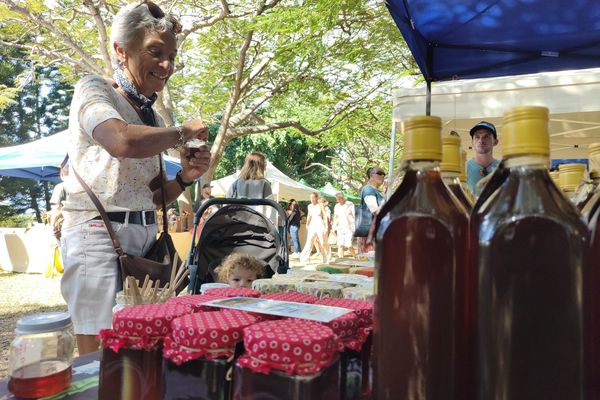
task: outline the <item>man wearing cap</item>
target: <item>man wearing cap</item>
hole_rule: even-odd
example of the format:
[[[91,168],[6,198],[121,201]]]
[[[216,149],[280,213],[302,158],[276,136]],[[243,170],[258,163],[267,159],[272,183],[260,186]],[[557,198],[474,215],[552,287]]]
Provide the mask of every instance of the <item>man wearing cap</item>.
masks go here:
[[[493,147],[498,144],[496,128],[493,124],[485,121],[481,121],[470,130],[470,134],[472,138],[472,145],[475,152],[475,157],[466,161],[467,183],[472,193],[477,196],[480,194],[482,187],[477,187],[477,183],[492,172],[498,165],[500,161],[493,158]]]

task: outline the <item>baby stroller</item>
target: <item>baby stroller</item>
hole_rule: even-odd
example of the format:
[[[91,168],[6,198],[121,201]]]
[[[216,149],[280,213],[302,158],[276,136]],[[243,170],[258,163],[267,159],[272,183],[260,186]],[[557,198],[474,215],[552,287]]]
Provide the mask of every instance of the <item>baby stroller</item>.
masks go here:
[[[201,284],[217,281],[215,270],[225,257],[233,253],[245,253],[253,255],[265,262],[265,270],[264,277],[269,278],[275,273],[286,273],[289,266],[288,255],[287,230],[287,219],[283,209],[276,201],[265,199],[246,199],[214,198],[208,200],[201,205],[194,217],[194,226],[191,246],[187,261],[190,280],[188,291],[192,294],[199,293]],[[265,216],[249,206],[268,206],[273,208],[280,214],[284,234],[280,236],[276,226]],[[206,220],[202,229],[197,244],[196,239],[199,221],[204,212],[213,205],[223,205],[218,210]]]

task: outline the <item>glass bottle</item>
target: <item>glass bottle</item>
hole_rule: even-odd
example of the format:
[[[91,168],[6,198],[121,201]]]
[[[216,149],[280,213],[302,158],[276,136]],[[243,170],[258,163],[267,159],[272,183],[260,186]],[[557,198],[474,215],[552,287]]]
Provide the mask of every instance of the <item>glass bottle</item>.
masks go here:
[[[462,187],[464,192],[472,205],[475,203],[475,198],[473,194],[468,186],[467,181],[466,170],[467,154],[466,150],[460,148],[461,160],[461,172],[459,178]]]
[[[440,169],[443,180],[447,185],[450,190],[457,198],[468,214],[472,208],[472,204],[464,190],[460,180],[461,166],[460,137],[450,135],[442,137],[442,160],[440,164]]]
[[[563,191],[568,198],[573,202],[575,191],[580,184],[584,178],[585,173],[586,169],[586,164],[581,164],[574,163],[572,164],[563,164],[559,165],[559,173],[560,186]]]
[[[376,220],[376,316],[374,330],[375,358],[374,399],[467,399],[463,379],[468,371],[466,348],[468,342],[469,318],[466,298],[468,277],[466,265],[468,218],[465,210],[444,183],[440,174],[439,163],[442,158],[441,121],[438,117],[414,117],[405,121],[404,152],[406,172],[402,183],[381,210]]]
[[[548,110],[542,107],[518,107],[505,113],[503,128],[503,163],[492,178],[494,191],[476,205],[471,216],[471,260],[475,268],[476,302],[474,310],[477,330],[475,381],[478,400],[508,399],[546,400],[557,399],[583,399],[584,362],[584,287],[586,268],[585,254],[589,241],[589,234],[576,209],[553,183],[547,169],[549,158]]]

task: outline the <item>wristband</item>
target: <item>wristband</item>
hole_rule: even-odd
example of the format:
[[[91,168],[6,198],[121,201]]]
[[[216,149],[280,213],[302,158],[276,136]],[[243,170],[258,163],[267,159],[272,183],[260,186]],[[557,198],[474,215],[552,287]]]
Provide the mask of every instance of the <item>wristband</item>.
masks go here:
[[[175,178],[181,189],[183,191],[194,183],[194,181],[187,183],[189,182],[185,182],[181,176],[182,171],[181,170],[177,172]]]
[[[185,139],[184,130],[183,126],[176,126],[175,129],[178,135],[178,143],[173,147],[176,149],[181,150],[185,145]]]

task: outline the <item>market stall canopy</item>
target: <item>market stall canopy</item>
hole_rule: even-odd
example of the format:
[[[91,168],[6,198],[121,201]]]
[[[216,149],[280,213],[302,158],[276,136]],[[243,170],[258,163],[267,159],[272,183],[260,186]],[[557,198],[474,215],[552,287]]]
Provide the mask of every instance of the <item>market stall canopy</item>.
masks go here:
[[[0,175],[58,182],[60,181],[60,165],[65,157],[68,140],[68,132],[67,130],[21,145],[0,148]],[[167,174],[169,179],[173,179],[181,167],[179,161],[175,158],[168,156],[164,156]]]
[[[326,195],[334,200],[331,201],[335,202],[335,195],[341,191],[344,195],[345,199],[355,203],[361,201],[360,197],[346,193],[342,192],[342,190],[335,188],[331,183],[327,183],[325,186],[320,189],[320,192],[324,195]]]
[[[309,200],[311,192],[320,192],[318,190],[294,180],[275,167],[272,163],[267,162],[265,177],[271,184],[274,200],[279,201],[288,201],[292,198],[301,201]],[[238,177],[238,173],[236,173],[211,182],[213,196],[222,197],[226,196],[229,188]]]
[[[469,130],[480,121],[484,120],[494,123],[498,129],[499,144],[494,150],[494,158],[500,158],[502,149],[502,116],[505,111],[519,105],[538,105],[548,107],[551,113],[549,126],[551,150],[551,157],[555,159],[588,158],[588,145],[600,141],[600,103],[597,98],[600,91],[600,68],[583,70],[555,72],[492,78],[444,82],[432,85],[431,115],[440,116],[443,121],[443,134],[447,134],[453,129],[461,135],[463,148],[472,156],[471,141]],[[394,91],[393,100],[393,120],[398,122],[410,116],[423,115],[426,93],[423,85],[415,87],[411,82],[405,82],[404,86],[409,86]]]
[[[413,55],[425,79],[430,82],[459,79],[503,76],[552,71],[591,68],[600,66],[600,3],[596,0],[532,0],[526,1],[504,0],[386,0],[388,8]]]

